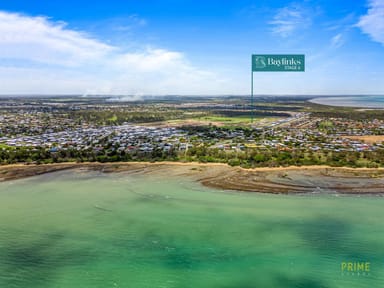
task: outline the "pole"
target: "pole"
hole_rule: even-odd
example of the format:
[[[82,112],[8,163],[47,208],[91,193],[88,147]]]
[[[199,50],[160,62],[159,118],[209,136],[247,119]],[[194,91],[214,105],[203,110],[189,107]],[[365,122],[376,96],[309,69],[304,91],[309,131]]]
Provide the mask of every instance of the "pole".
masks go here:
[[[254,100],[253,89],[254,91],[253,85],[254,87],[253,78],[253,69],[251,69],[251,123],[253,123],[254,119]]]

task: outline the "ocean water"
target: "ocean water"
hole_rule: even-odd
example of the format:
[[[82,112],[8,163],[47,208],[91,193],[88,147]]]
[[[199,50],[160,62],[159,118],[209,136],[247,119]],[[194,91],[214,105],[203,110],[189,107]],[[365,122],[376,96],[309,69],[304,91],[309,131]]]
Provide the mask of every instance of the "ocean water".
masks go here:
[[[165,178],[156,175],[130,174],[101,174],[96,172],[65,171],[9,182],[0,183],[0,287],[78,288],[89,287],[252,287],[384,287],[384,197],[372,197],[324,195],[286,196],[224,191],[208,189],[186,178]],[[342,270],[342,265],[348,262],[355,263],[368,263],[369,268],[355,272]]]
[[[384,108],[384,95],[377,95],[373,96],[365,95],[360,96],[349,96],[327,97],[321,97],[310,100],[312,102],[319,104],[334,106],[354,107],[367,108]]]

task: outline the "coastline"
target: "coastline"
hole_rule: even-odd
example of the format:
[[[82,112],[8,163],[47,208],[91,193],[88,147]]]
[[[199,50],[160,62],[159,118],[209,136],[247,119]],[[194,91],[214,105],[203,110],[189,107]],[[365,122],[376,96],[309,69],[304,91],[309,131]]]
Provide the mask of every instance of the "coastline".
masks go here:
[[[30,177],[42,174],[72,169],[99,171],[105,173],[151,173],[166,176],[185,176],[199,182],[205,186],[218,189],[248,192],[254,192],[280,194],[301,193],[333,193],[366,195],[375,194],[380,195],[384,194],[384,168],[361,168],[317,166],[264,167],[247,169],[239,167],[232,167],[226,164],[221,163],[167,162],[128,162],[98,163],[94,162],[41,164],[13,164],[0,166],[0,182]]]

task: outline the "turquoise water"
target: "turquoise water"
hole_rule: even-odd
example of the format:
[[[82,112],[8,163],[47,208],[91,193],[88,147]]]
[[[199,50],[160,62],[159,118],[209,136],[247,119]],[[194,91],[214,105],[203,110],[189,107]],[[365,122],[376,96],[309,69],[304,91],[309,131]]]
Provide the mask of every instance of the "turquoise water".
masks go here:
[[[384,108],[384,95],[378,96],[379,95],[371,96],[363,95],[365,96],[347,96],[329,97],[325,97],[315,98],[310,101],[312,102],[325,105],[338,106],[352,107],[369,108]]]
[[[289,196],[221,191],[208,189],[186,178],[164,178],[156,175],[130,174],[100,174],[96,172],[67,171],[4,183],[0,183],[0,287],[225,287],[384,287],[384,281],[384,197],[320,196]],[[369,262],[370,270],[360,274],[341,271],[342,262]]]

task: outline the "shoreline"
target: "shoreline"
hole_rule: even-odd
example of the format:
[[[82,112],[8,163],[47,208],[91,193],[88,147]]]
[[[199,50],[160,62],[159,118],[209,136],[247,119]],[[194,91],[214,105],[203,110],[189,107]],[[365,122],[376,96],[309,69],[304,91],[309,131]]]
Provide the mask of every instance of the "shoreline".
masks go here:
[[[332,96],[328,96],[314,97],[308,100],[310,102],[315,104],[333,107],[337,107],[352,108],[358,109],[359,108],[369,110],[384,110],[383,102],[373,101],[368,101],[368,104],[356,101],[356,99],[360,100],[362,96],[358,95],[340,95]],[[365,97],[375,98],[384,96],[380,95],[365,95]]]
[[[384,195],[384,168],[366,168],[334,167],[322,165],[316,166],[261,167],[248,169],[240,167],[233,167],[223,163],[174,162],[166,161],[162,162],[110,162],[106,163],[90,162],[76,163],[70,162],[47,164],[12,164],[0,166],[0,182],[19,179],[49,173],[72,169],[78,169],[110,173],[135,172],[147,174],[153,173],[165,176],[184,176],[189,177],[205,186],[212,188],[237,191],[282,194],[313,193],[333,193],[363,195]]]

